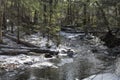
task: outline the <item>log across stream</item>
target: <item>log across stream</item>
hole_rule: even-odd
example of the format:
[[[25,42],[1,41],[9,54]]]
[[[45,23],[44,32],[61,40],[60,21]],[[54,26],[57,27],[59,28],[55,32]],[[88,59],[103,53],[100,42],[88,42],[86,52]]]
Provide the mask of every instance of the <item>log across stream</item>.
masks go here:
[[[19,47],[19,48],[7,46],[8,45],[0,45],[0,54],[3,55],[11,55],[24,54],[28,54],[29,52],[42,53],[48,53],[52,55],[57,55],[58,53],[58,51],[54,51],[47,49],[42,49],[39,47],[28,42],[26,42],[22,40],[18,41],[21,43],[19,44],[22,44],[26,46],[27,47]],[[17,42],[17,39],[15,37],[5,34],[7,35],[3,35],[6,37],[16,42]]]

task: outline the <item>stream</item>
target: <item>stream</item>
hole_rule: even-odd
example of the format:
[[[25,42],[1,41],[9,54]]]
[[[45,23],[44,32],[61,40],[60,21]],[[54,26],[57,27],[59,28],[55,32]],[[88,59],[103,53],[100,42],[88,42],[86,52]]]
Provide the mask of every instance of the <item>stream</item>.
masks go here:
[[[61,45],[56,49],[60,51],[59,56],[51,58],[44,58],[44,54],[34,55],[25,55],[21,54],[16,56],[9,56],[1,55],[0,58],[0,66],[2,66],[0,69],[0,80],[119,80],[120,78],[120,68],[119,70],[120,64],[120,59],[118,58],[116,59],[112,56],[108,56],[107,47],[103,46],[103,43],[96,37],[92,36],[88,36],[85,38],[83,38],[84,34],[77,34],[61,32],[60,34],[61,36]],[[73,57],[72,57],[66,56],[68,55],[64,53],[64,50],[68,50],[66,49],[71,49],[75,53]],[[33,42],[38,42],[36,41],[35,41]]]

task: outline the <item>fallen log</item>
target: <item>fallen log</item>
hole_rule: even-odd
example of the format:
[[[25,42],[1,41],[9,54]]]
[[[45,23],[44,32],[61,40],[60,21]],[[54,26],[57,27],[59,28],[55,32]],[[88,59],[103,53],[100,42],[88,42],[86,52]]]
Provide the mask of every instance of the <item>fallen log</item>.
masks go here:
[[[28,42],[26,42],[22,40],[20,40],[19,43],[24,45],[28,47],[35,47],[39,48],[39,47]],[[6,34],[4,36],[16,42],[17,42],[17,38],[14,37]]]
[[[28,47],[22,47],[18,48],[6,46],[2,46],[1,44],[0,48],[4,48],[13,49],[25,49],[31,51],[29,52],[42,53],[50,53],[52,55],[56,55],[60,52],[56,51],[54,51],[47,49],[39,49],[41,48],[28,42],[26,42],[22,40],[20,40],[20,44],[22,44]],[[15,37],[5,34],[7,35],[3,35],[6,37],[16,42],[17,42],[17,39]]]
[[[81,30],[77,30],[70,28],[61,28],[61,31],[68,33],[85,33],[85,31]],[[96,30],[97,31],[89,30],[88,33],[94,33],[92,34],[98,33],[102,33],[103,34],[104,33],[108,33],[106,31]]]
[[[98,33],[102,33],[100,34],[108,33],[104,31],[88,31],[88,33],[94,33],[92,34]],[[65,31],[63,32],[70,33],[86,33],[83,31]]]
[[[19,48],[9,46],[7,45],[0,45],[0,48],[4,48],[13,49],[27,49],[29,47],[17,47]]]
[[[3,49],[5,48],[1,49],[0,54],[1,55],[14,55],[23,54],[27,54],[31,51],[24,49]]]
[[[53,51],[45,49],[35,48],[23,47],[17,48],[13,47],[5,46],[0,45],[0,48],[6,49],[7,50],[11,50],[9,49],[13,50],[10,52],[16,53],[14,51],[15,49],[17,53],[20,54],[24,53],[23,52],[19,53],[19,51],[17,52],[17,50],[24,50],[28,51],[29,52],[42,53],[50,53],[52,55],[56,55],[60,52],[56,51]],[[4,51],[5,53],[8,52],[10,51],[5,51],[7,52]],[[3,49],[1,49],[1,50],[2,50]],[[25,53],[26,53],[26,52],[25,51]]]
[[[43,49],[34,48],[30,48],[28,49],[32,52],[41,53],[50,53],[52,55],[56,55],[60,52],[57,51],[53,51],[49,50],[45,49],[47,50]]]

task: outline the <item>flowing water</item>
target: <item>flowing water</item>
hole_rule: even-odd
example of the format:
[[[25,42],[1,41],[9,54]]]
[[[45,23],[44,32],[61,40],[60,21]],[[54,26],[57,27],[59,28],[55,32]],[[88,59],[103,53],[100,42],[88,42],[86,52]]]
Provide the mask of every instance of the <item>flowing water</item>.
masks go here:
[[[32,60],[35,59],[38,59],[33,61],[36,61],[36,63],[27,65],[22,65],[21,67],[8,71],[4,71],[1,67],[0,74],[0,80],[80,80],[87,77],[95,74],[108,73],[115,73],[119,74],[119,65],[116,70],[115,64],[115,60],[110,58],[108,58],[107,54],[107,48],[100,43],[99,39],[94,37],[94,39],[88,40],[89,39],[85,39],[83,40],[78,37],[83,35],[81,34],[75,34],[61,33],[62,38],[61,42],[62,42],[61,48],[62,46],[64,50],[66,48],[74,50],[75,54],[73,58],[66,56],[60,56],[56,58],[48,59],[48,60],[41,57],[35,56],[37,57],[32,58]],[[93,50],[94,50],[97,49],[97,51],[93,53],[92,49]],[[118,65],[119,59],[116,62]],[[33,56],[28,56],[30,57],[25,57],[28,58]],[[3,63],[1,62],[0,62],[1,65]],[[111,61],[108,60],[112,59],[111,60]],[[13,59],[8,59],[11,60]],[[88,80],[90,79],[85,79]],[[98,80],[100,79],[95,79]],[[26,56],[25,54],[24,56]],[[16,57],[15,55],[14,57]],[[105,57],[106,55],[107,57]],[[41,66],[42,64],[42,68]],[[61,53],[62,55],[62,52]],[[43,61],[40,61],[41,60]]]

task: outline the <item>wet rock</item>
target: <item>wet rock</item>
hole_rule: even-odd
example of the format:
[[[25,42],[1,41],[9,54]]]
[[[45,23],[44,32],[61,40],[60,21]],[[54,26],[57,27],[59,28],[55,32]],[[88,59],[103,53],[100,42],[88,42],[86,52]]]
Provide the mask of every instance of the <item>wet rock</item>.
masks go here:
[[[82,35],[79,35],[75,38],[82,40],[85,38],[85,34],[80,34]]]
[[[25,65],[32,65],[34,63],[32,62],[24,62]]]
[[[70,49],[68,49],[67,54],[68,56],[72,58],[74,54],[74,52]]]
[[[66,54],[68,52],[65,50],[61,50],[62,55],[63,54]]]
[[[85,38],[89,40],[93,39],[93,36],[89,35],[86,35]]]
[[[95,49],[90,50],[94,53],[97,53],[98,51],[98,50],[94,48]]]
[[[47,58],[52,58],[54,56],[49,53],[46,53],[44,57]]]

